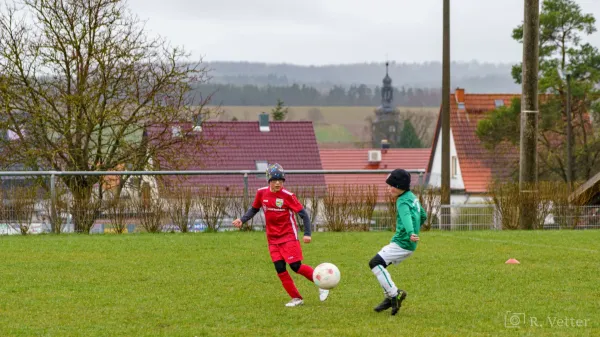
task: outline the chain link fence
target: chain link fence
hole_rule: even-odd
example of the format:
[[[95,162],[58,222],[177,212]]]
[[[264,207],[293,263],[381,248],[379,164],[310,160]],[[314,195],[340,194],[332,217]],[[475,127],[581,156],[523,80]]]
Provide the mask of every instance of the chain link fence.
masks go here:
[[[193,189],[179,188],[161,191],[155,182],[144,190],[144,179],[155,177],[148,171],[143,179],[130,173],[130,179],[115,199],[112,189],[94,186],[92,195],[86,203],[74,202],[73,196],[55,181],[51,193],[30,189],[36,185],[19,184],[10,188],[3,187],[0,208],[0,235],[17,234],[58,233],[82,232],[89,233],[180,232],[226,231],[235,229],[232,225],[233,220],[242,216],[251,204],[253,197],[242,184],[238,186],[222,186],[216,178],[213,185],[197,186]],[[354,184],[323,186],[297,186],[286,184],[297,196],[310,215],[314,231],[394,231],[396,226],[395,200],[379,198],[378,186]],[[511,217],[519,212],[503,209],[502,213],[494,204],[440,205],[436,189],[427,188],[421,176],[415,190],[428,214],[428,220],[421,230],[460,231],[487,230],[500,230],[512,227],[516,220]],[[567,206],[557,205],[544,209],[542,223],[535,229],[600,229],[600,206]],[[242,230],[264,230],[265,223],[263,213],[259,212]],[[235,171],[237,175],[259,174],[254,171]],[[336,174],[331,171],[311,171],[311,173]],[[87,222],[86,227],[77,226],[77,222]],[[302,220],[296,216],[297,222],[303,230]],[[381,171],[383,181],[389,171]],[[352,171],[337,171],[344,174],[352,174]],[[447,219],[442,219],[442,214],[448,214]],[[372,175],[372,170],[364,170]]]

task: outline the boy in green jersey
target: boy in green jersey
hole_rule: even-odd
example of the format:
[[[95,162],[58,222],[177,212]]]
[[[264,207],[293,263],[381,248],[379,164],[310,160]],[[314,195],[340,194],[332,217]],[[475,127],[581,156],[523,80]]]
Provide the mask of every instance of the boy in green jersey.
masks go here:
[[[396,169],[386,179],[390,193],[396,198],[396,207],[397,211],[396,222],[396,231],[389,244],[383,247],[369,262],[369,266],[383,289],[386,298],[373,310],[380,312],[392,308],[391,314],[395,315],[398,311],[407,295],[406,291],[398,289],[392,280],[390,274],[386,268],[392,264],[398,264],[412,255],[416,249],[419,236],[420,228],[427,218],[427,214],[420,204],[418,199],[410,190],[410,186],[411,178],[410,173],[402,169]]]

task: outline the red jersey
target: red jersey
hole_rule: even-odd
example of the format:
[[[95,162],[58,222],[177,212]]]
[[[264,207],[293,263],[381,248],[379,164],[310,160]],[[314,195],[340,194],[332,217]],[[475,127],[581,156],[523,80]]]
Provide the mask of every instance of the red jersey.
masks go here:
[[[252,207],[258,209],[262,208],[265,215],[266,225],[266,231],[267,239],[269,244],[279,244],[289,241],[298,240],[298,226],[294,215],[303,209],[303,205],[299,202],[293,193],[283,188],[278,192],[271,192],[268,186],[257,190],[256,196],[254,201]]]

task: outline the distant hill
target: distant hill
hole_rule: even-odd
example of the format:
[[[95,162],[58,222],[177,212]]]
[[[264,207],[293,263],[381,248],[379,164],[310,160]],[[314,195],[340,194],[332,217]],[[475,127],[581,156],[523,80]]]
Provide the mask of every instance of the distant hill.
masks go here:
[[[294,84],[307,85],[322,91],[328,90],[335,86],[349,87],[353,85],[365,84],[373,88],[381,83],[385,73],[385,63],[372,63],[314,66],[304,66],[288,64],[275,64],[244,62],[209,62],[205,64],[211,71],[211,83],[218,84],[272,86],[289,86]],[[496,64],[473,61],[452,63],[451,74],[452,81],[451,87],[464,87],[468,92],[479,93],[489,92],[504,93],[519,93],[521,89],[511,78],[511,63]],[[441,88],[441,76],[442,66],[440,62],[411,63],[402,63],[390,62],[390,75],[396,88]]]

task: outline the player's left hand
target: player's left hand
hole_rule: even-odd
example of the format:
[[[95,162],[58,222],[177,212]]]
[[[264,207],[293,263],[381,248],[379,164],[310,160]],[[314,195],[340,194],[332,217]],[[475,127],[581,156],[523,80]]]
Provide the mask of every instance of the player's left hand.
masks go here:
[[[303,238],[303,242],[307,244],[311,242],[312,238],[311,240],[311,236],[304,236]]]
[[[410,240],[414,242],[418,242],[419,240],[419,239],[418,235],[414,234],[413,233],[410,237]]]

